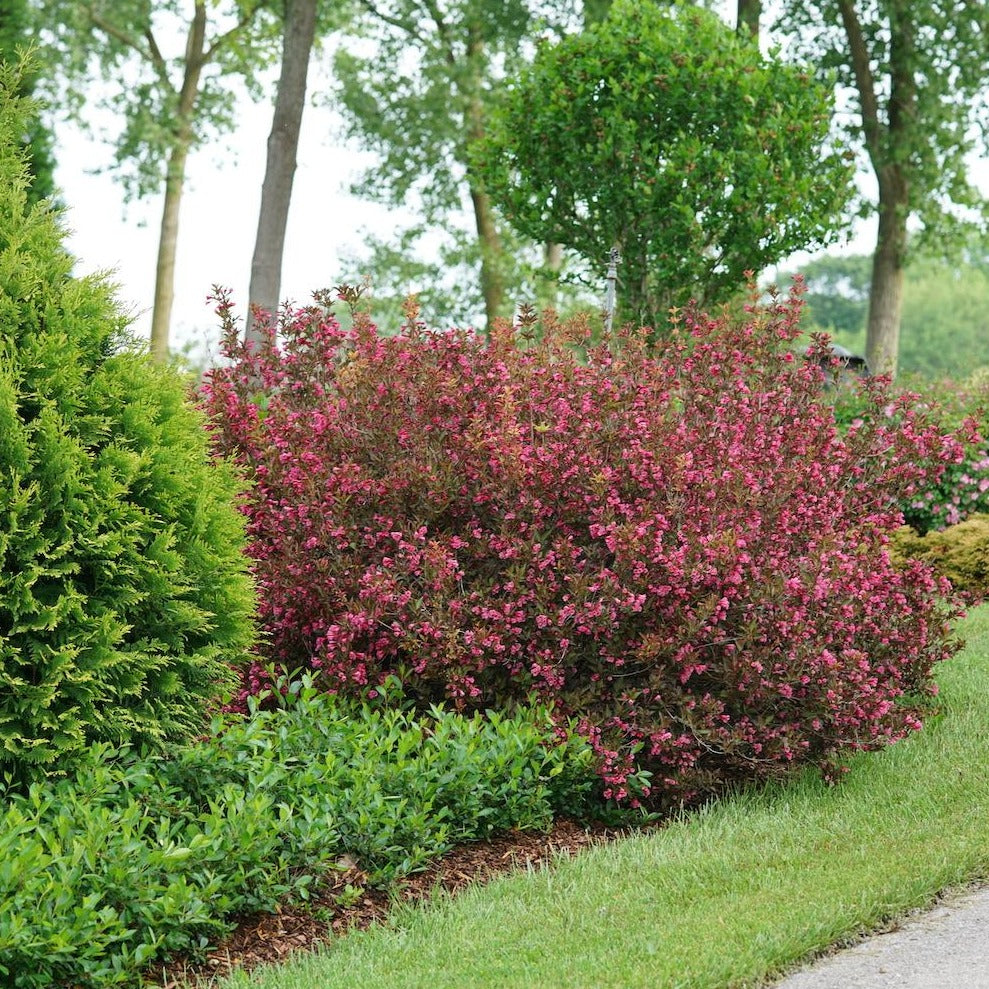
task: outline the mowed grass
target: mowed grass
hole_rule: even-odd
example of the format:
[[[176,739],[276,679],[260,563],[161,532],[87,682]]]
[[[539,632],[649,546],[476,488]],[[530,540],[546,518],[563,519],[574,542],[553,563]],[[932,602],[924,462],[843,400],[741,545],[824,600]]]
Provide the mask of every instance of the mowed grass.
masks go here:
[[[223,982],[223,989],[319,989],[369,987],[432,989],[475,987],[565,987],[571,989],[759,986],[834,943],[878,927],[914,908],[929,904],[943,889],[989,876],[989,605],[984,605],[959,624],[968,648],[939,670],[940,710],[918,734],[886,751],[854,757],[848,778],[833,788],[808,775],[791,783],[735,796],[651,834],[629,838],[537,872],[505,878],[423,907],[398,909],[390,925],[340,938],[319,953]]]

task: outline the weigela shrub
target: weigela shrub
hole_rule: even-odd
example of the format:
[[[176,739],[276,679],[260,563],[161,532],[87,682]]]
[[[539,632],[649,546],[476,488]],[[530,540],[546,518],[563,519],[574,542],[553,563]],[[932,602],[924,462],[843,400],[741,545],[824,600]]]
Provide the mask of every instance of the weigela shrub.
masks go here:
[[[905,522],[922,535],[956,525],[973,515],[989,513],[989,377],[989,369],[982,368],[963,381],[950,380],[932,381],[915,377],[899,379],[914,393],[915,404],[927,403],[938,409],[941,422],[957,427],[964,449],[962,457],[948,464],[943,472],[918,485],[901,505]],[[841,388],[828,394],[833,404],[837,421],[844,427],[875,412],[870,396],[862,396],[853,388]]]
[[[952,652],[944,584],[919,562],[896,571],[887,552],[889,533],[902,522],[897,502],[960,455],[960,445],[920,410],[872,385],[872,401],[891,410],[840,433],[821,395],[823,372],[786,351],[798,332],[799,297],[751,313],[742,321],[686,313],[656,350],[630,330],[607,346],[583,346],[586,325],[546,326],[541,340],[503,325],[486,337],[470,331],[428,332],[413,318],[397,336],[383,339],[360,313],[346,332],[322,307],[290,312],[257,351],[239,343],[228,297],[219,296],[230,366],[215,371],[203,392],[220,450],[238,458],[256,482],[246,511],[270,659],[317,670],[330,691],[367,690],[392,673],[424,702],[445,698],[464,708],[498,707],[534,693],[581,717],[599,753],[605,796],[660,804],[687,799],[734,777],[762,777],[800,763],[828,764],[838,750],[889,744],[919,725],[913,696],[932,691],[931,667]],[[266,682],[256,667],[243,690],[256,693]]]
[[[970,417],[977,428],[966,440],[963,457],[956,463],[949,464],[942,476],[921,487],[904,505],[905,522],[922,534],[954,526],[974,515],[989,513],[989,369],[982,368],[960,382],[950,380],[929,384],[920,390],[925,399],[946,410],[949,420],[960,422]]]
[[[968,452],[960,464],[952,465],[940,482],[920,491],[904,507],[905,522],[922,534],[943,530],[958,525],[974,515],[989,513],[989,448],[976,448]]]

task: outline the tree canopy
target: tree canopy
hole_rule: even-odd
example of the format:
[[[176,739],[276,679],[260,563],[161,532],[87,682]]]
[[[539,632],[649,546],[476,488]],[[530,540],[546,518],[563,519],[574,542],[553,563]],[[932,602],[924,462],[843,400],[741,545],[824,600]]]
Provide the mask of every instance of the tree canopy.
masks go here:
[[[491,104],[508,68],[521,62],[542,30],[555,34],[580,24],[574,4],[565,0],[353,0],[354,18],[347,30],[354,42],[340,48],[335,60],[336,80],[335,105],[345,114],[346,135],[376,153],[380,159],[353,188],[357,194],[392,206],[413,202],[422,218],[421,229],[446,232],[444,265],[455,260],[480,270],[479,293],[469,284],[460,284],[461,293],[481,296],[487,321],[510,312],[505,293],[517,255],[504,241],[503,226],[470,166],[469,147],[486,133]],[[467,212],[472,220],[470,237],[461,237],[454,218]],[[393,264],[399,257],[390,245],[382,244],[378,255]]]
[[[275,60],[281,44],[275,0],[196,0],[191,4],[178,0],[127,0],[82,4],[69,0],[37,0],[37,16],[55,53],[61,101],[84,123],[91,123],[92,83],[100,79],[98,108],[108,111],[116,125],[113,166],[122,181],[126,199],[164,193],[151,336],[151,352],[161,360],[167,352],[180,207],[188,155],[212,136],[235,128],[237,81],[254,97],[260,97],[259,72]],[[173,52],[166,40],[184,36],[184,45]]]
[[[912,219],[910,244],[928,251],[936,247],[944,252],[964,243],[974,225],[984,228],[989,217],[989,203],[969,181],[967,157],[989,133],[986,67],[989,57],[989,5],[965,0],[785,0],[773,30],[787,37],[799,58],[812,58],[825,73],[835,72],[851,111],[836,118],[842,135],[854,141],[877,178],[878,198],[866,204],[879,217],[879,227],[873,263],[866,353],[871,366],[879,371],[896,372],[905,268],[908,258],[908,224]]]
[[[665,11],[658,5],[618,0],[605,20],[559,43],[545,43],[507,91],[487,138],[476,145],[475,165],[494,201],[521,232],[538,240],[557,241],[597,264],[615,246],[623,257],[619,298],[621,318],[655,326],[665,325],[667,309],[694,297],[706,303],[722,301],[743,283],[746,269],[759,269],[800,248],[826,244],[833,235],[849,193],[851,171],[839,151],[827,149],[831,107],[828,93],[802,70],[761,56],[754,42],[736,34],[713,14],[691,4]]]

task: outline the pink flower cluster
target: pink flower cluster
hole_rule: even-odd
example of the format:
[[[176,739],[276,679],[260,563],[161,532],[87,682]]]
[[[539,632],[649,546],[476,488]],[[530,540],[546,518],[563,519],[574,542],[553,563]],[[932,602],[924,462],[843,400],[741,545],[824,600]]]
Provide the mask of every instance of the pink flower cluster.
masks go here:
[[[330,691],[364,691],[397,674],[413,697],[471,708],[499,706],[537,695],[578,718],[599,751],[606,796],[659,806],[704,794],[733,778],[760,778],[806,762],[828,767],[840,751],[891,743],[919,725],[911,698],[933,691],[931,668],[953,651],[947,588],[918,563],[898,573],[886,553],[888,534],[901,523],[897,502],[960,455],[960,445],[921,410],[895,401],[874,385],[876,406],[893,405],[893,416],[867,416],[841,436],[825,401],[818,362],[792,359],[800,306],[796,295],[740,320],[685,314],[658,346],[633,331],[592,347],[584,324],[548,325],[540,340],[502,325],[487,337],[470,331],[431,333],[413,320],[395,337],[383,337],[359,314],[348,331],[318,308],[285,314],[275,334],[256,350],[239,343],[228,298],[219,299],[230,365],[213,372],[203,392],[219,451],[240,460],[254,483],[246,512],[269,662],[316,670]],[[247,676],[245,692],[266,686],[260,665]]]
[[[972,515],[989,513],[989,453],[984,448],[973,453],[943,477],[939,484],[922,489],[910,502],[906,515],[907,522],[921,531],[941,530],[964,521]]]

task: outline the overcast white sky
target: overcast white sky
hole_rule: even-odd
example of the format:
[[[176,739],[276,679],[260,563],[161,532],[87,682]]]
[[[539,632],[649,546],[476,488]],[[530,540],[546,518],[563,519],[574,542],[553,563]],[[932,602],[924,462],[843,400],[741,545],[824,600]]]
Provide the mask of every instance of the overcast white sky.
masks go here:
[[[181,211],[172,330],[173,348],[217,326],[206,300],[214,283],[230,288],[241,305],[246,299],[272,110],[270,104],[254,104],[245,99],[237,133],[191,155]],[[57,181],[68,209],[65,222],[71,233],[66,246],[79,259],[78,272],[112,269],[122,303],[135,310],[137,331],[149,334],[162,197],[123,205],[121,187],[111,173],[92,174],[111,160],[110,147],[61,122],[57,130]],[[355,273],[341,271],[340,252],[357,250],[362,226],[369,226],[382,233],[397,224],[382,207],[351,198],[345,190],[370,157],[337,146],[335,117],[327,108],[309,105],[305,111],[283,269],[282,296],[306,304],[314,290],[332,286]]]
[[[215,337],[216,320],[206,300],[214,283],[231,289],[242,315],[246,300],[272,106],[244,101],[237,133],[195,153],[189,160],[188,179],[181,212],[171,343],[177,350],[185,341],[202,342],[208,334]],[[348,195],[347,186],[373,158],[340,145],[338,118],[321,102],[306,107],[286,243],[281,296],[304,305],[314,291],[356,278],[360,272],[343,270],[341,255],[358,252],[364,226],[382,235],[407,224],[412,214],[393,213]],[[123,206],[121,188],[110,173],[91,174],[111,161],[111,148],[62,122],[56,132],[57,180],[69,209],[65,221],[71,233],[66,246],[79,259],[78,272],[112,269],[122,303],[135,314],[135,329],[145,337],[149,332],[161,204],[160,197]],[[869,252],[874,244],[873,224],[865,224],[847,249]],[[310,94],[326,91],[326,73],[319,64],[310,75]],[[989,162],[984,160],[976,167],[981,184],[989,191]]]

